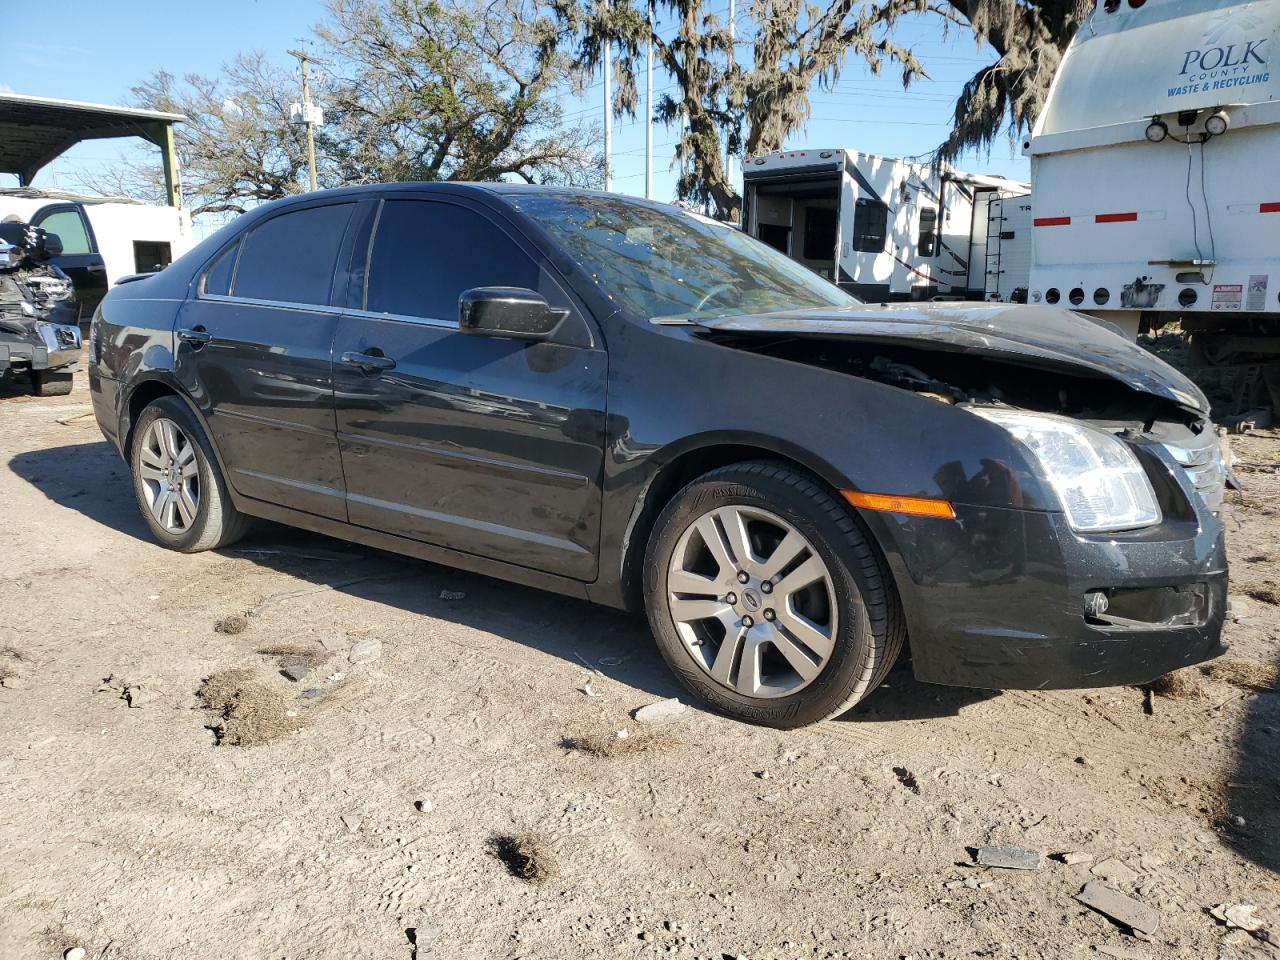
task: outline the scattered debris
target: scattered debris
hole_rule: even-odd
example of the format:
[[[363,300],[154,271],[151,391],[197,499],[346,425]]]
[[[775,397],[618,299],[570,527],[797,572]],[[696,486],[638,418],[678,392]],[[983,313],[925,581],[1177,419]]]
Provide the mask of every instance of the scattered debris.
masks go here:
[[[1131,898],[1099,881],[1089,881],[1075,899],[1120,925],[1144,936],[1151,936],[1158,930],[1160,915],[1158,910]]]
[[[244,632],[249,627],[249,618],[243,614],[234,614],[225,617],[215,622],[214,629],[218,634],[237,635]]]
[[[1258,407],[1244,413],[1224,418],[1222,423],[1231,434],[1243,434],[1256,430],[1267,430],[1273,425],[1272,411],[1265,407]]]
[[[672,722],[680,719],[688,713],[688,708],[676,698],[670,698],[649,704],[634,711],[632,715],[636,722],[647,725],[658,725]]]
[[[356,642],[350,649],[347,659],[354,664],[359,664],[371,662],[378,659],[383,651],[381,641],[376,638],[366,638]]]
[[[1137,879],[1138,875],[1135,871],[1119,860],[1114,858],[1108,858],[1096,864],[1090,871],[1094,875],[1114,883],[1128,883]]]
[[[587,680],[584,684],[580,691],[590,698],[600,696],[593,689],[590,680]]]
[[[664,732],[642,732],[632,735],[624,729],[610,734],[595,733],[577,737],[566,737],[560,742],[563,748],[577,751],[596,757],[609,758],[658,751],[681,745],[681,741],[673,736]]]
[[[151,680],[128,679],[112,674],[103,679],[95,692],[109,692],[116,693],[120,699],[125,700],[130,708],[140,708],[160,699],[160,692],[156,684]]]
[[[254,746],[267,743],[300,729],[303,723],[286,707],[282,697],[262,682],[254,679],[251,670],[233,669],[213,674],[204,681],[196,695],[203,704],[218,715],[220,721],[212,727],[219,745]]]
[[[1243,930],[1251,933],[1262,929],[1262,921],[1253,916],[1257,906],[1246,904],[1218,904],[1209,911],[1212,916],[1228,927]]]
[[[1280,605],[1280,585],[1271,582],[1267,582],[1260,586],[1250,588],[1246,590],[1247,595],[1251,598],[1270,605]]]
[[[1092,862],[1094,858],[1092,853],[1084,852],[1060,852],[1062,853],[1053,854],[1052,858],[1067,865],[1082,864]]]
[[[1162,676],[1148,685],[1147,689],[1150,693],[1164,698],[1177,700],[1202,698],[1205,694],[1204,684],[1200,672],[1193,668],[1185,668]]]
[[[465,591],[454,591],[445,589],[440,592],[440,599],[446,601],[459,601],[465,599],[466,595]]]
[[[978,865],[1006,869],[1029,870],[1039,869],[1041,865],[1041,855],[1036,851],[1014,845],[978,847],[975,853],[975,860]]]
[[[421,813],[431,813],[434,809],[432,801],[425,799],[421,799],[414,802],[414,806],[417,811]]]
[[[894,767],[892,770],[899,783],[918,796],[921,792],[918,781],[914,774],[905,767]]]
[[[489,842],[490,852],[505,864],[512,875],[532,883],[540,883],[555,875],[557,866],[551,844],[543,837],[532,832],[516,835],[494,835]]]
[[[1260,692],[1280,692],[1280,668],[1251,660],[1218,660],[1206,665],[1203,670],[1209,678],[1225,682],[1242,689]]]

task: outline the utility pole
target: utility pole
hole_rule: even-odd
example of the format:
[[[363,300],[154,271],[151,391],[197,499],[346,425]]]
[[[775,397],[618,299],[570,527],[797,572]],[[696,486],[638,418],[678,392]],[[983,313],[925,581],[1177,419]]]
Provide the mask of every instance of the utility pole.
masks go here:
[[[287,52],[299,60],[301,69],[302,93],[301,115],[305,126],[309,183],[309,188],[313,193],[317,188],[314,131],[315,120],[310,97],[309,65],[311,60],[306,52],[298,50],[291,50]]]
[[[736,60],[736,48],[735,44],[736,30],[735,0],[729,0],[728,10],[730,47],[731,51],[730,55],[732,59]],[[726,176],[730,189],[733,189],[734,159],[731,146],[726,141]]]
[[[603,73],[604,147],[605,173],[605,191],[611,191],[613,186],[612,155],[612,70],[610,45],[606,43],[604,47]]]
[[[649,36],[646,48],[645,138],[645,199],[652,199],[653,191],[653,50],[652,34],[654,26],[653,17],[653,1],[649,0],[648,7],[648,18]]]

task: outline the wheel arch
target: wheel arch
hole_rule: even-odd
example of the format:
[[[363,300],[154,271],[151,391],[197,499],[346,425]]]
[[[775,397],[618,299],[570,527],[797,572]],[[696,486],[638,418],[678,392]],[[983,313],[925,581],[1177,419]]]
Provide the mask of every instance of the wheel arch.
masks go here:
[[[206,419],[198,407],[175,380],[157,373],[136,382],[128,392],[121,405],[119,416],[119,434],[123,456],[128,463],[131,455],[134,427],[138,418],[146,407],[163,397],[173,396],[182,400],[203,429],[218,460],[218,467],[222,468],[221,456],[214,441]]]
[[[780,463],[812,476],[838,496],[840,490],[851,486],[838,470],[822,458],[790,442],[766,436],[736,434],[693,437],[671,444],[656,455],[660,461],[636,502],[627,526],[623,544],[620,575],[621,597],[626,610],[644,611],[642,574],[645,552],[657,518],[679,491],[699,477],[714,470],[735,464],[762,460]],[[857,511],[850,507],[850,511],[883,558],[884,548],[877,533],[867,525]]]

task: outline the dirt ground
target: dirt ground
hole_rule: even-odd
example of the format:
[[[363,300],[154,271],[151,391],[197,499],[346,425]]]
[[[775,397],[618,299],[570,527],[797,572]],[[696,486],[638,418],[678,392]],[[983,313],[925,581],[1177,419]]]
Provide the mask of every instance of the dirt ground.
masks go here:
[[[904,668],[849,716],[795,733],[749,728],[697,710],[650,733],[629,712],[677,693],[640,619],[472,575],[267,525],[234,549],[185,557],[156,547],[137,514],[125,470],[99,436],[81,383],[67,399],[0,398],[0,959],[51,960],[80,945],[90,960],[182,958],[741,958],[1280,958],[1280,950],[1211,916],[1215,906],[1245,904],[1280,938],[1280,694],[1267,691],[1280,648],[1280,433],[1256,433],[1233,440],[1244,484],[1230,529],[1235,620],[1228,627],[1231,669],[1187,674],[1162,694],[1129,689],[1004,694],[918,685]],[[1074,900],[1087,881],[1102,879],[1159,914],[1159,929],[1146,941]],[[975,846],[1014,843],[1046,855],[1036,870],[973,866]]]

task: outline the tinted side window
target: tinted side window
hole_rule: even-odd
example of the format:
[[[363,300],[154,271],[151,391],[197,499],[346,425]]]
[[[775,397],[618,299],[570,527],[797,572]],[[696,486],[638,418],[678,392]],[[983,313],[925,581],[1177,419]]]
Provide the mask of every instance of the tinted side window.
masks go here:
[[[459,294],[473,287],[500,285],[539,289],[540,269],[500,228],[476,211],[447,203],[410,200],[387,200],[383,206],[374,238],[367,290],[367,309],[372,312],[448,320],[457,319]]]
[[[202,288],[202,292],[207,294],[224,296],[229,295],[233,270],[236,262],[236,255],[240,248],[240,243],[236,242],[223,252],[214,262],[205,275]]]
[[[63,246],[63,255],[80,255],[93,253],[86,228],[80,213],[75,210],[61,210],[53,213],[41,219],[37,225],[60,238]]]
[[[318,305],[328,305],[336,260],[354,204],[346,203],[303,209],[282,214],[257,227],[246,237],[235,274],[233,296],[245,298]]]
[[[886,245],[888,207],[878,200],[863,198],[856,201],[853,231],[853,249],[862,252],[883,252]]]

